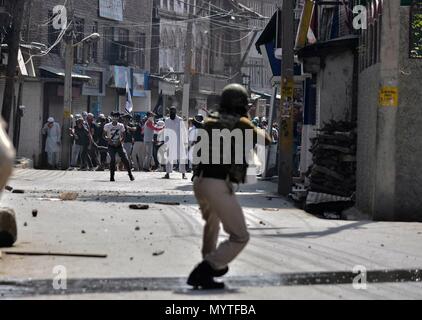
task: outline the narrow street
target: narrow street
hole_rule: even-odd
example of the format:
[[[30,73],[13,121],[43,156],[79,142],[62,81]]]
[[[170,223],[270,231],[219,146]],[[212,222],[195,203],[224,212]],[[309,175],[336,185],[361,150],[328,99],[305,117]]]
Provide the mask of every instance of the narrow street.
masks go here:
[[[194,197],[190,180],[182,180],[180,174],[174,173],[170,180],[162,180],[162,173],[135,173],[136,182],[130,182],[126,174],[119,171],[115,183],[108,182],[108,172],[44,171],[17,169],[7,184],[13,188],[24,190],[21,194],[4,191],[1,200],[2,206],[13,208],[17,215],[18,241],[10,251],[105,254],[106,258],[60,257],[54,256],[22,256],[3,253],[0,259],[0,298],[95,299],[331,299],[422,299],[422,287],[419,269],[422,265],[422,224],[416,223],[323,220],[295,208],[292,203],[275,195],[276,183],[259,181],[256,185],[241,186],[238,196],[246,214],[251,240],[245,251],[234,262],[226,279],[229,289],[220,292],[192,291],[185,283],[187,276],[195,264],[201,260],[200,251],[202,224],[198,206]],[[350,275],[354,266],[364,266],[368,272],[368,285],[366,290],[355,290],[352,285]],[[57,266],[65,266],[67,278],[67,291],[54,290],[52,283],[57,274],[53,269]],[[72,201],[61,201],[59,197],[62,192],[77,192],[79,197]],[[148,204],[149,210],[131,210],[129,204]],[[175,202],[181,205],[156,204],[156,202]],[[33,217],[32,210],[38,210],[38,217]],[[262,191],[273,190],[273,194]]]

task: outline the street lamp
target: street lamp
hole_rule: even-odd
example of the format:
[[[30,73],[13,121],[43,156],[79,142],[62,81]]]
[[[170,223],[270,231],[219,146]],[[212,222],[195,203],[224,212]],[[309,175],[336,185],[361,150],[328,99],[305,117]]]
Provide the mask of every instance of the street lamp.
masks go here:
[[[63,117],[62,140],[62,168],[67,169],[70,165],[70,157],[71,141],[70,136],[68,131],[72,124],[71,118],[72,110],[72,76],[74,57],[74,48],[85,42],[90,41],[98,41],[100,38],[100,34],[94,33],[83,39],[77,43],[73,43],[73,36],[71,33],[65,40],[66,44],[65,55],[65,69],[64,92],[64,112]]]
[[[73,47],[76,47],[81,44],[85,42],[89,42],[98,41],[100,38],[100,34],[98,33],[92,33],[92,34],[84,38],[79,42],[75,44],[73,44]]]

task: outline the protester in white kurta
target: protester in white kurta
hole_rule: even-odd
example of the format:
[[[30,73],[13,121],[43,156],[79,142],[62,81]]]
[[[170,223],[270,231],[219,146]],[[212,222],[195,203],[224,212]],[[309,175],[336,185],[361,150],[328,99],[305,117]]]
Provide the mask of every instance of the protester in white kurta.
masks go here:
[[[165,131],[164,133],[167,151],[166,175],[164,178],[168,179],[173,170],[173,165],[179,162],[179,170],[182,174],[183,179],[186,179],[187,150],[188,142],[188,134],[186,126],[182,118],[177,116],[177,109],[174,107],[170,107],[170,116],[165,122]]]
[[[42,129],[42,133],[47,136],[46,140],[45,149],[46,154],[47,152],[49,166],[54,168],[58,168],[59,162],[59,155],[61,147],[61,129],[59,123],[55,122],[54,118],[50,117],[47,122]]]

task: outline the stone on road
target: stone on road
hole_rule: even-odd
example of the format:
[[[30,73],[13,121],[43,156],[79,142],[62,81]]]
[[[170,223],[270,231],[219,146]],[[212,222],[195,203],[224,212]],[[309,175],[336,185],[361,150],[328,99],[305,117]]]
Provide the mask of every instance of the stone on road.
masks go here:
[[[4,208],[0,208],[0,247],[11,247],[16,242],[17,238],[17,227],[16,222],[15,213],[12,209]]]

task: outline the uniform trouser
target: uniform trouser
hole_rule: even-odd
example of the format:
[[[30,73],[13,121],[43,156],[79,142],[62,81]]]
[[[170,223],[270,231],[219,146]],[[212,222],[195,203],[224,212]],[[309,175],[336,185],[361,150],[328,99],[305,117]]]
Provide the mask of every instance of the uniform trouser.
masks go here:
[[[134,166],[135,170],[140,171],[144,170],[143,169],[143,164],[145,157],[145,146],[144,142],[140,141],[135,141],[133,146],[132,157],[132,161],[134,162]]]
[[[219,270],[224,268],[232,261],[233,261],[244,248],[249,241],[249,237],[243,212],[234,193],[232,184],[226,181],[217,179],[197,177],[194,180],[194,192],[199,204],[205,224],[203,237],[202,256],[214,269]],[[229,239],[217,246],[218,237],[220,229],[220,222],[225,232],[229,235]]]
[[[78,161],[81,151],[81,146],[74,143],[72,147],[72,151],[71,166],[73,167],[77,167]]]
[[[151,163],[154,164],[155,162],[153,157],[154,143],[151,141],[152,142],[149,141],[145,142],[145,153],[144,168],[146,169],[150,169],[151,167]]]
[[[116,154],[118,154],[121,160],[125,166],[129,174],[130,172],[131,174],[131,167],[125,150],[122,145],[121,145],[117,147],[113,146],[109,146],[108,149],[111,161],[110,162],[110,174],[113,178],[116,170]]]
[[[47,152],[47,156],[48,164],[53,167],[57,167],[59,162],[59,152]]]

